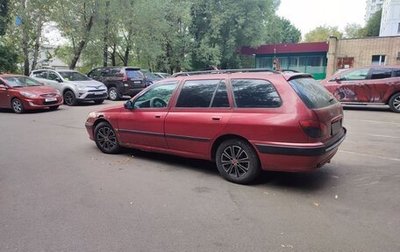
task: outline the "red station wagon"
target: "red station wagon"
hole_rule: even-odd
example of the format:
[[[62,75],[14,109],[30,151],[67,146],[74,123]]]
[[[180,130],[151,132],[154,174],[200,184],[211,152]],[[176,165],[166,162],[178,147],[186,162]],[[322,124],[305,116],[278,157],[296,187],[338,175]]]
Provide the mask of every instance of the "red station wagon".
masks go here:
[[[346,135],[346,129],[342,127],[343,117],[342,105],[322,86],[308,74],[285,74],[255,70],[224,70],[211,73],[190,73],[185,76],[164,80],[147,88],[123,105],[90,113],[86,122],[86,126],[90,139],[94,140],[101,151],[107,153],[117,153],[122,146],[144,150],[166,153],[186,157],[215,161],[220,174],[227,180],[237,183],[247,184],[254,180],[261,170],[297,172],[311,171],[323,165],[332,159]]]
[[[11,108],[16,113],[22,113],[27,110],[43,109],[47,108],[51,110],[56,110],[63,103],[63,99],[59,91],[52,87],[46,86],[35,80],[29,77],[18,75],[0,75],[0,108]]]
[[[332,76],[321,82],[338,100],[344,104],[360,104],[364,105],[369,104],[382,104],[389,105],[392,111],[395,112],[400,113],[400,66],[374,66],[372,67],[356,68],[345,70],[340,70]]]

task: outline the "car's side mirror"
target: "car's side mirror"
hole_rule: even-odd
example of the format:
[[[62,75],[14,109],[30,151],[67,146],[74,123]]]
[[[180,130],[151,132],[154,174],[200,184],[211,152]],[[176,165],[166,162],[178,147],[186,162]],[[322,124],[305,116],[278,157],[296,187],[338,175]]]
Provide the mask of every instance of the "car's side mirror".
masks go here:
[[[133,110],[134,108],[134,102],[132,100],[128,100],[128,101],[124,103],[124,108],[126,109]]]
[[[340,83],[343,79],[340,77],[336,77],[334,80],[335,82]]]
[[[61,78],[56,78],[55,80],[60,83],[63,82]]]

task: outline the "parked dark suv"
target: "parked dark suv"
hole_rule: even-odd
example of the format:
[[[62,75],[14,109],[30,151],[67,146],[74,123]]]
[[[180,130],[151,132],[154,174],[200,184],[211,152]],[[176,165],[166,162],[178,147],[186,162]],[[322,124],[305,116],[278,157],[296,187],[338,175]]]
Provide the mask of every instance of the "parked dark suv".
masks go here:
[[[87,74],[91,78],[97,80],[103,83],[107,86],[108,90],[108,96],[110,100],[119,100],[122,96],[127,95],[132,97],[144,89],[147,85],[144,80],[144,76],[140,69],[136,67],[104,67],[102,68],[97,68],[92,70]]]
[[[183,73],[180,77],[162,80],[150,86],[120,107],[113,107],[90,113],[86,122],[86,126],[90,139],[94,140],[99,149],[106,153],[117,153],[121,147],[137,148],[142,150],[166,153],[186,157],[211,160],[215,162],[220,173],[225,179],[238,183],[246,184],[255,179],[261,170],[286,171],[295,172],[312,171],[330,161],[336,153],[346,134],[346,129],[342,127],[343,115],[342,106],[325,88],[307,74],[284,74],[255,69],[245,70],[241,69],[196,73]]]

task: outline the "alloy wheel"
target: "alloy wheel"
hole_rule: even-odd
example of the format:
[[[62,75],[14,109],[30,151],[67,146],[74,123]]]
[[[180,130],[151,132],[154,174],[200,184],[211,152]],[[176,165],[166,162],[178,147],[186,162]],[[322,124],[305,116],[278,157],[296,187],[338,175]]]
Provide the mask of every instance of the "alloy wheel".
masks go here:
[[[115,89],[111,89],[109,92],[109,98],[112,100],[117,100],[118,96],[117,91]]]
[[[400,111],[400,95],[396,97],[393,101],[393,107],[398,111]]]
[[[232,176],[236,178],[239,178],[245,175],[248,171],[250,167],[250,160],[249,156],[245,150],[241,147],[237,145],[230,145],[224,149],[220,159],[222,167],[229,176]]]
[[[116,136],[112,128],[108,126],[103,126],[97,130],[96,139],[97,142],[100,146],[102,148],[107,152],[112,152],[114,148],[118,145]]]
[[[22,113],[23,111],[23,106],[21,101],[17,99],[14,99],[12,102],[12,107],[14,111],[14,112],[18,113]]]

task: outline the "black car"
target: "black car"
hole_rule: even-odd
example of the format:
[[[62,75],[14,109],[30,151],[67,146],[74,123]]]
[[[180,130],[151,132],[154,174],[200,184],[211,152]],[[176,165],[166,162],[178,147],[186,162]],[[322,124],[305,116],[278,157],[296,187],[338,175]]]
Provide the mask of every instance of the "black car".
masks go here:
[[[91,78],[97,80],[103,83],[107,86],[108,90],[108,96],[110,100],[118,100],[122,98],[122,96],[127,95],[132,97],[149,85],[146,82],[143,74],[140,70],[140,68],[134,67],[104,67],[91,70],[87,75]]]

